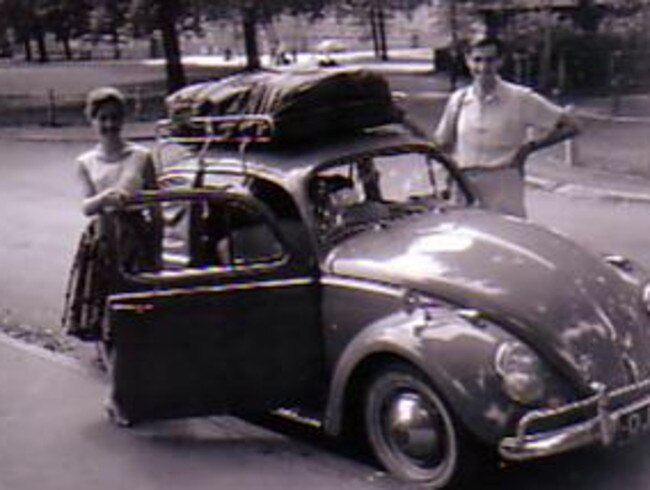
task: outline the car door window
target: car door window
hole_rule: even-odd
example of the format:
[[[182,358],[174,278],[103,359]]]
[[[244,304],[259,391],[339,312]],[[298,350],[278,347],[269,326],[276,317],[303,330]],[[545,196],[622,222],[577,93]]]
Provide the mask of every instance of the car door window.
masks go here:
[[[220,210],[216,210],[216,214],[223,213],[219,218],[223,222],[224,234],[217,239],[215,252],[221,264],[233,267],[240,266],[252,266],[269,263],[279,260],[283,254],[283,249],[270,226],[266,222],[259,211],[235,202],[231,202]],[[214,234],[214,230],[209,230],[208,236]]]
[[[117,236],[120,265],[122,270],[130,274],[164,275],[227,269],[267,266],[283,259],[285,251],[277,233],[270,223],[271,215],[248,200],[222,196],[217,198],[173,198],[146,205],[132,206],[128,211],[120,214],[117,220]],[[158,226],[152,224],[155,220],[143,218],[156,213],[160,216]],[[148,228],[142,223],[149,223]]]

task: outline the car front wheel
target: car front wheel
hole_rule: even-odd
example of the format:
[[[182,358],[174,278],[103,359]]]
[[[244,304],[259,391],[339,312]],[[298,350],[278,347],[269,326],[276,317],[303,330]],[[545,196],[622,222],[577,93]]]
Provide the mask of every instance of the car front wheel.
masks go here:
[[[366,393],[364,409],[364,423],[369,442],[377,458],[387,470],[400,479],[415,483],[424,483],[434,488],[441,488],[448,485],[464,483],[474,473],[477,449],[459,424],[455,422],[453,415],[425,377],[416,370],[404,365],[392,365],[380,371],[372,378]]]

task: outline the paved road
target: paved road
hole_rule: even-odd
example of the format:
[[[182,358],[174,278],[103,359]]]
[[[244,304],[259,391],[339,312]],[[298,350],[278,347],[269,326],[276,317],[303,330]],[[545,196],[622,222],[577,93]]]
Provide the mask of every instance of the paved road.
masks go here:
[[[574,194],[549,193],[541,190],[529,189],[527,197],[527,204],[531,220],[549,227],[571,238],[598,253],[613,253],[622,254],[650,268],[650,204],[637,202],[611,201],[588,197],[578,197]]]
[[[2,274],[0,285],[0,319],[14,323],[23,323],[51,328],[58,323],[67,273],[83,221],[78,205],[79,194],[73,179],[72,162],[82,147],[77,144],[15,144],[9,141],[0,141],[0,170],[2,174],[0,185],[0,251]]]

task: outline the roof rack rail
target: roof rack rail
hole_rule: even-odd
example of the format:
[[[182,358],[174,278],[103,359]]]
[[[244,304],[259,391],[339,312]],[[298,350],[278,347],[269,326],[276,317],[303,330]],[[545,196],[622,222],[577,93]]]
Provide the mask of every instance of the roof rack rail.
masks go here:
[[[252,143],[266,143],[271,142],[275,125],[272,117],[265,114],[244,114],[240,115],[228,115],[181,117],[161,120],[157,122],[155,129],[156,142],[155,159],[160,167],[164,167],[163,149],[171,145],[176,144],[195,145],[199,146],[196,156],[198,167],[194,183],[194,187],[200,187],[205,173],[205,157],[212,144],[219,143],[238,144],[243,172],[247,173],[246,162],[244,156],[247,146]]]
[[[271,142],[275,124],[271,116],[263,114],[244,114],[240,115],[196,116],[185,118],[164,119],[157,122],[155,129],[156,141],[163,144],[168,143],[209,145],[213,143],[266,143]]]

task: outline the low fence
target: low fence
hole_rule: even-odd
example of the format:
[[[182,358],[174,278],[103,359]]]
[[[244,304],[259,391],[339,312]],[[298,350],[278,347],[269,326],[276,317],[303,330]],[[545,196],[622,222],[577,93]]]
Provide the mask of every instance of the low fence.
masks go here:
[[[557,51],[545,63],[540,52],[514,52],[507,56],[502,72],[508,78],[523,84],[545,92],[557,92],[565,94],[584,94],[617,95],[625,93],[646,91],[650,90],[650,50],[585,49],[584,51]],[[454,71],[457,76],[467,76],[468,72],[461,54],[454,54],[448,47],[434,51],[434,64],[438,71]],[[542,68],[547,63],[546,69]]]
[[[43,92],[35,92],[17,95],[0,95],[0,126],[29,126],[38,125],[54,127],[59,126],[79,125],[85,123],[84,108],[86,94],[73,94],[60,92],[55,89],[49,89]],[[147,121],[164,117],[165,112],[163,91],[152,91],[145,88],[127,88],[123,90],[127,99],[129,119],[137,121]]]
[[[621,50],[586,50],[582,52],[558,52],[553,55],[545,72],[542,68],[543,64],[540,53],[514,53],[507,64],[506,70],[512,78],[524,84],[548,91],[553,90],[563,93],[572,93],[619,94],[634,91],[644,91],[650,87],[650,51],[646,50],[625,51]]]

